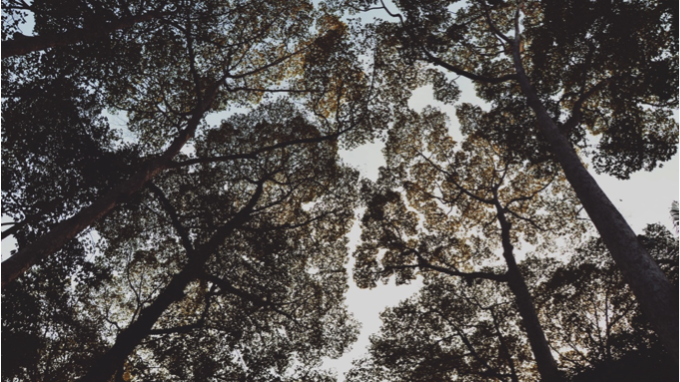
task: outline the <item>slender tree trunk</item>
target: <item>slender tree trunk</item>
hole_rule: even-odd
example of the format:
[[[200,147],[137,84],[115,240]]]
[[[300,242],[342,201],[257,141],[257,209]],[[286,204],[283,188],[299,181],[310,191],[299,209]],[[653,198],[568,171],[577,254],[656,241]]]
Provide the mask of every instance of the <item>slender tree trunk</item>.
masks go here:
[[[216,231],[206,243],[195,251],[190,248],[186,248],[189,261],[181,271],[173,277],[169,283],[152,304],[142,310],[138,318],[127,328],[118,335],[114,344],[89,370],[78,382],[97,382],[110,380],[112,375],[121,368],[127,358],[149,333],[159,318],[171,304],[183,298],[184,290],[189,283],[198,278],[203,267],[210,257],[233,231],[244,224],[250,219],[250,215],[263,192],[263,182],[261,182],[245,207],[238,212],[230,221]]]
[[[11,40],[2,41],[1,45],[2,51],[2,58],[28,54],[32,52],[60,46],[64,46],[86,41],[95,41],[115,31],[128,28],[138,23],[148,21],[159,16],[159,12],[150,12],[141,15],[123,18],[104,24],[76,29],[61,33],[53,33],[44,35],[32,36],[26,36],[20,35]]]
[[[673,359],[678,362],[678,299],[677,292],[658,266],[639,242],[634,232],[620,213],[587,170],[574,150],[571,144],[561,133],[535,92],[524,70],[516,42],[513,47],[513,59],[519,83],[529,105],[536,115],[541,132],[550,145],[552,152],[560,163],[565,175],[597,230],[639,303],[644,314],[650,322]]]
[[[143,188],[146,182],[171,165],[173,159],[187,142],[194,134],[205,112],[210,108],[219,84],[214,84],[205,94],[203,100],[197,107],[186,127],[165,151],[162,155],[147,162],[127,180],[115,187],[91,205],[81,210],[74,216],[57,224],[46,234],[34,242],[26,246],[14,255],[2,262],[2,288],[30,268],[33,264],[57,251],[70,240],[113,209],[119,204]]]
[[[511,223],[506,220],[504,211],[498,202],[496,206],[497,212],[497,217],[501,227],[503,255],[508,268],[508,284],[515,297],[516,304],[524,325],[542,382],[561,382],[565,380],[557,368],[557,364],[553,356],[548,342],[539,320],[531,295],[517,264],[513,252],[513,247],[510,240],[510,235]]]

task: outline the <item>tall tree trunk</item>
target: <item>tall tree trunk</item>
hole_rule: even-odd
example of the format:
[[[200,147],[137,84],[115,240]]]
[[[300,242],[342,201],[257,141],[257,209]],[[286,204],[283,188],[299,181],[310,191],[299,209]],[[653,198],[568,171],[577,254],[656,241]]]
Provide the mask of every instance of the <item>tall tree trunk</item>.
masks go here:
[[[623,275],[625,280],[630,286],[645,316],[650,322],[666,348],[676,362],[678,361],[678,305],[677,292],[658,266],[639,242],[634,232],[620,213],[587,170],[574,150],[570,142],[562,135],[533,88],[523,68],[519,51],[519,45],[516,41],[513,45],[513,59],[519,83],[529,105],[536,115],[541,132],[550,145],[551,150],[559,162],[568,180]]]
[[[16,36],[11,40],[2,41],[1,45],[2,53],[2,58],[28,54],[32,52],[60,46],[64,46],[87,41],[95,41],[115,31],[128,28],[138,23],[148,21],[160,15],[158,12],[150,12],[136,16],[122,18],[111,22],[100,25],[74,29],[66,32],[58,33],[53,33],[35,36],[26,36],[20,35]]]
[[[503,254],[508,269],[507,273],[508,277],[508,285],[515,297],[516,304],[524,325],[529,341],[541,378],[541,382],[561,382],[565,380],[557,368],[557,364],[553,356],[548,342],[539,320],[531,295],[517,264],[513,252],[513,248],[510,238],[511,223],[507,221],[505,214],[499,202],[496,203],[497,217],[501,227]]]
[[[91,366],[86,375],[79,379],[78,382],[97,382],[110,380],[114,373],[121,368],[127,358],[149,333],[159,318],[171,304],[183,298],[184,290],[189,283],[198,278],[203,267],[210,257],[233,231],[244,224],[250,219],[250,215],[262,194],[264,182],[261,182],[251,197],[247,205],[242,209],[227,223],[218,229],[204,245],[197,249],[186,248],[189,260],[182,270],[174,276],[170,282],[154,301],[151,305],[143,309],[137,319],[118,335],[113,346]]]
[[[70,240],[109,212],[120,203],[143,188],[146,182],[171,165],[173,159],[187,142],[194,134],[204,114],[210,108],[220,83],[212,85],[208,90],[194,112],[186,127],[165,151],[162,155],[147,162],[127,180],[115,187],[91,205],[81,210],[74,216],[57,224],[46,234],[34,242],[24,247],[14,255],[2,262],[2,288],[30,268],[33,264],[57,251]]]

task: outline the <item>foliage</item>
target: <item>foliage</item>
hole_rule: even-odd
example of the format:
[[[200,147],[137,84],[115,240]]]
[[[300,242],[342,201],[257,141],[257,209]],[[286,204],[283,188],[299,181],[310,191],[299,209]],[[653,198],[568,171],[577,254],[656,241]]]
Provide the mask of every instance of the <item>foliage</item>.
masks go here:
[[[490,380],[537,380],[536,372],[519,318],[508,289],[486,280],[471,284],[441,274],[430,278],[426,285],[417,295],[382,313],[383,323],[380,332],[371,338],[370,356],[357,362],[347,377],[351,381],[461,380],[465,381]],[[663,381],[677,379],[677,369],[662,347],[612,262],[600,240],[592,239],[574,251],[568,262],[547,258],[530,257],[520,265],[532,291],[547,333],[555,350],[559,355],[560,368],[567,372],[572,381],[653,379]],[[677,286],[678,244],[669,232],[659,225],[649,225],[640,238]]]
[[[368,112],[360,109],[365,93],[352,51],[348,48],[342,26],[334,16],[322,14],[306,3],[233,4],[227,7],[209,1],[172,6],[164,2],[147,7],[171,7],[161,17],[109,36],[104,41],[72,45],[3,60],[3,97],[3,157],[9,166],[2,166],[8,181],[3,183],[3,198],[10,202],[2,212],[20,222],[31,220],[20,231],[27,231],[38,225],[43,229],[76,212],[128,177],[140,163],[153,158],[190,124],[191,117],[259,102],[265,95],[288,91],[301,95],[315,94],[301,101],[316,113],[343,113],[342,120],[352,118],[356,121],[353,126],[368,131],[362,115]],[[57,25],[82,18],[80,6],[43,10],[39,4],[33,4],[38,34],[44,28],[68,28]],[[102,114],[103,109],[117,115],[124,112],[125,132],[111,128]],[[214,85],[221,88],[206,109],[198,105]],[[323,106],[329,98],[343,100],[336,104]],[[357,132],[353,139],[360,142],[364,139]],[[112,5],[111,13],[123,12]],[[45,186],[56,181],[52,190]],[[63,18],[62,12],[72,12]]]
[[[518,321],[511,294],[508,288],[488,280],[469,285],[462,279],[449,277],[441,274],[433,277],[417,295],[382,313],[383,325],[380,332],[371,337],[370,358],[365,360],[366,364],[356,363],[354,368],[348,375],[348,381],[369,381],[371,375],[378,373],[382,381],[442,381],[459,380],[463,381],[514,380],[531,380],[534,375],[533,359]]]
[[[73,241],[60,251],[59,255],[42,262],[29,273],[7,288],[3,290],[2,305],[3,312],[2,325],[2,346],[6,349],[2,354],[2,368],[3,380],[31,380],[41,378],[53,380],[64,380],[83,371],[93,353],[101,352],[104,348],[105,344],[98,330],[99,322],[90,316],[80,314],[83,304],[79,301],[83,288],[100,288],[103,280],[109,277],[109,273],[86,260],[87,248],[77,241]],[[81,284],[81,288],[72,288],[75,283]]]
[[[484,123],[467,127],[495,142],[502,142],[513,151],[534,162],[550,159],[548,148],[538,129],[536,118],[527,105],[519,85],[511,48],[517,39],[524,68],[539,99],[573,145],[584,148],[596,145],[592,152],[595,169],[625,179],[633,172],[643,169],[650,170],[675,155],[678,126],[671,114],[677,106],[677,44],[677,14],[668,2],[596,2],[576,0],[563,3],[540,1],[489,1],[471,2],[445,1],[408,1],[395,1],[396,9],[391,9],[380,1],[347,1],[354,10],[379,9],[384,11],[386,20],[376,20],[372,28],[382,43],[400,54],[403,61],[429,63],[449,73],[468,78],[475,83],[478,96],[492,104],[491,110],[486,112],[470,104],[463,105],[462,109],[484,114]],[[588,133],[599,138],[587,140]]]
[[[585,227],[576,198],[555,161],[555,150],[541,134],[541,121],[527,105],[538,100],[571,148],[591,157],[596,169],[624,179],[639,169],[651,170],[676,153],[677,124],[671,113],[677,106],[677,11],[665,2],[534,1],[397,1],[398,15],[378,1],[292,1],[135,0],[114,2],[2,0],[3,44],[22,42],[33,47],[2,59],[2,214],[14,220],[3,234],[18,239],[18,254],[66,226],[59,248],[24,265],[32,268],[6,287],[3,273],[3,380],[172,380],[333,381],[334,376],[320,368],[323,357],[339,357],[357,336],[357,324],[345,310],[347,237],[359,199],[364,206],[362,242],[355,252],[355,281],[364,288],[396,276],[397,285],[423,275],[426,285],[419,295],[383,313],[384,329],[372,339],[371,356],[357,362],[349,380],[533,380],[541,371],[535,339],[545,329],[562,371],[575,381],[640,376],[667,378],[667,356],[599,240],[575,250],[568,262],[531,257],[517,267],[514,250],[524,244],[544,253],[577,241]],[[453,105],[460,93],[451,73],[471,79],[489,108],[465,104],[456,106],[464,141],[453,142],[445,115],[431,107],[418,114],[407,108],[412,90],[431,83],[435,99]],[[359,181],[357,173],[339,163],[338,149],[355,147],[380,137],[386,138],[386,163],[377,182]],[[656,225],[639,239],[677,287],[677,241]],[[383,9],[392,22],[377,19],[372,24],[342,17],[344,10]],[[70,223],[101,203],[107,205],[80,227]],[[24,36],[20,29],[28,18],[35,21],[33,36]],[[535,101],[520,80],[525,69]],[[231,113],[217,124],[213,118],[218,111]]]
[[[356,172],[337,166],[335,143],[327,141],[292,144],[237,158],[224,158],[224,154],[248,153],[302,136],[318,137],[326,131],[310,122],[290,103],[279,101],[264,105],[247,115],[235,115],[196,139],[196,153],[203,163],[182,163],[153,182],[137,201],[115,212],[97,225],[102,240],[95,267],[107,270],[108,277],[96,277],[93,285],[79,281],[71,293],[67,285],[55,307],[14,310],[3,322],[54,328],[76,326],[65,334],[39,336],[38,354],[24,358],[17,370],[3,370],[4,378],[22,378],[22,371],[39,373],[49,367],[58,368],[50,359],[65,359],[73,369],[57,374],[59,380],[74,380],[93,367],[93,360],[104,358],[112,340],[118,344],[126,327],[132,328],[165,296],[170,285],[199,258],[199,268],[186,279],[183,295],[158,313],[155,324],[136,338],[135,352],[117,368],[140,380],[207,380],[211,379],[290,380],[302,377],[323,380],[330,377],[313,369],[323,357],[338,357],[356,335],[355,323],[346,313],[343,300],[347,285],[344,265],[346,254],[346,234],[352,220]],[[41,274],[36,269],[17,282],[18,293],[36,292],[25,281]],[[45,309],[64,312],[66,324],[45,314]],[[45,293],[62,291],[64,285],[45,283]],[[9,347],[23,338],[9,336],[14,330],[3,330]],[[58,345],[66,335],[76,349]],[[13,302],[15,295],[7,293],[2,301]],[[18,337],[33,331],[17,328]],[[85,344],[93,348],[81,356]],[[223,227],[234,226],[227,236]],[[54,349],[56,355],[41,349]]]
[[[356,250],[355,278],[360,286],[372,287],[379,278],[387,281],[394,273],[398,285],[413,279],[416,274],[440,273],[464,278],[468,283],[486,279],[508,284],[524,323],[534,357],[543,379],[557,381],[561,379],[526,284],[516,264],[514,248],[524,242],[541,247],[550,247],[553,239],[565,234],[578,235],[583,226],[577,221],[578,205],[557,170],[548,165],[535,165],[475,135],[468,136],[458,149],[448,133],[445,116],[435,110],[425,109],[421,115],[413,113],[402,116],[390,131],[385,150],[387,167],[383,169],[377,185],[364,184],[363,191],[367,206],[362,222],[362,242]],[[499,248],[506,267],[490,272],[479,270],[480,266],[498,261],[494,251]],[[404,204],[398,188],[403,188],[408,207]],[[464,123],[475,123],[474,118]]]
[[[633,378],[637,375],[658,380],[674,380],[678,374],[671,357],[663,349],[652,329],[610,258],[606,256],[606,250],[600,240],[591,240],[577,250],[566,265],[559,268],[548,281],[539,286],[537,290],[543,309],[547,331],[560,351],[562,362],[575,376],[575,380],[590,380],[594,378],[615,378],[616,374],[624,378]],[[675,286],[678,281],[678,246],[671,233],[658,223],[647,226],[640,240]],[[625,370],[628,375],[620,374]]]
[[[467,132],[503,146],[533,164],[549,162],[558,163],[619,267],[667,348],[677,354],[678,311],[669,308],[675,294],[669,281],[636,239],[636,235],[585,167],[579,155],[591,153],[596,171],[603,171],[622,179],[641,169],[651,170],[676,154],[678,125],[672,116],[678,104],[676,80],[664,81],[666,77],[678,78],[677,35],[670,35],[678,16],[669,2],[608,2],[576,0],[558,4],[539,1],[479,1],[457,4],[453,1],[405,1],[396,1],[396,12],[381,1],[347,1],[359,10],[381,9],[390,21],[375,20],[384,33],[380,40],[400,53],[404,61],[430,63],[453,75],[465,77],[475,84],[478,96],[490,103],[488,113],[469,105],[460,110],[482,115],[481,123],[469,125]],[[597,147],[592,151],[590,136],[597,136]]]

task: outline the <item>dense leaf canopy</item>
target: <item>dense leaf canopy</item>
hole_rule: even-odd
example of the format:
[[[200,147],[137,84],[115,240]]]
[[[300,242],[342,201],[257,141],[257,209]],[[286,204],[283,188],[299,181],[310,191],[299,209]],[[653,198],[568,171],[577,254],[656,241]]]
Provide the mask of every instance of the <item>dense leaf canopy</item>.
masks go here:
[[[524,68],[539,99],[573,144],[581,147],[592,145],[595,169],[623,178],[643,168],[650,170],[676,153],[677,124],[671,116],[678,104],[677,13],[670,2],[572,1],[558,3],[547,1],[482,1],[476,2],[395,0],[393,8],[380,1],[348,1],[355,10],[382,9],[385,21],[376,21],[371,28],[386,45],[394,47],[404,61],[430,63],[444,71],[473,80],[479,96],[494,106],[485,114],[485,123],[469,128],[507,144],[516,152],[536,161],[546,160],[546,146],[539,137],[536,118],[527,107],[519,86],[511,48],[514,38],[520,38]],[[597,136],[596,140],[587,140],[587,133]],[[522,15],[515,25],[518,12]]]
[[[362,242],[356,251],[355,278],[359,285],[370,287],[379,279],[386,281],[393,273],[397,275],[397,284],[413,279],[415,269],[427,269],[427,264],[441,266],[460,272],[462,276],[485,263],[499,260],[494,251],[502,246],[503,229],[497,220],[501,214],[512,227],[507,232],[512,245],[519,246],[524,242],[539,246],[551,246],[553,240],[561,235],[578,236],[584,228],[577,217],[578,205],[558,172],[549,165],[535,165],[513,156],[511,152],[471,134],[462,144],[458,144],[449,136],[446,117],[441,112],[427,108],[420,114],[413,113],[401,116],[390,131],[384,152],[387,163],[376,183],[364,182],[362,196],[367,208],[362,220]]]
[[[534,164],[548,161],[559,165],[625,278],[668,349],[678,352],[678,313],[672,306],[676,293],[668,279],[637,239],[635,233],[583,164],[580,155],[591,154],[595,169],[625,179],[633,172],[643,169],[651,170],[677,153],[678,122],[672,116],[678,104],[677,90],[678,54],[677,15],[673,3],[660,1],[572,1],[557,4],[546,1],[398,1],[388,6],[382,1],[350,1],[351,8],[358,11],[381,10],[388,20],[376,20],[371,30],[383,44],[391,47],[405,64],[429,63],[449,74],[467,78],[473,82],[478,96],[491,104],[488,112],[467,104],[462,107],[469,114],[483,116],[482,123],[468,126],[468,131],[503,146]]]
[[[2,265],[2,379],[9,381],[334,381],[336,376],[323,368],[324,359],[340,357],[357,337],[359,325],[346,310],[348,237],[356,211],[361,211],[361,241],[354,253],[354,281],[365,289],[395,277],[398,285],[422,277],[426,286],[419,294],[384,312],[382,331],[373,337],[370,353],[347,375],[351,381],[422,380],[593,381],[608,378],[670,378],[677,342],[677,292],[677,239],[656,225],[638,239],[580,162],[587,157],[595,169],[623,179],[640,170],[653,170],[677,152],[677,7],[666,1],[394,1],[344,0],[312,1],[132,0],[111,2],[75,0],[2,0],[2,197],[3,239],[12,236],[18,244]],[[340,159],[339,151],[383,139],[386,164],[375,181],[363,179]],[[430,85],[433,99],[455,105],[462,138],[454,142],[448,116],[431,106],[418,113],[408,108],[413,90]],[[485,106],[459,102],[458,76],[472,81]],[[590,224],[580,210],[585,209],[602,238],[581,242]],[[523,261],[517,261],[518,249],[534,251]],[[563,262],[545,254],[567,252]],[[362,15],[369,11],[383,15],[371,21]]]

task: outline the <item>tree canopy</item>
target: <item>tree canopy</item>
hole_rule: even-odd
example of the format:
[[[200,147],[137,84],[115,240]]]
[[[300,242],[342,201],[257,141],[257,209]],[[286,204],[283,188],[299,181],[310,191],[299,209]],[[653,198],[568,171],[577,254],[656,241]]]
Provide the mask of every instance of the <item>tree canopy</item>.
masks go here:
[[[659,226],[649,226],[644,235],[636,236],[584,166],[623,179],[640,170],[652,171],[677,153],[677,7],[663,1],[492,1],[348,0],[308,1],[126,0],[114,2],[71,0],[2,0],[2,238],[16,238],[16,247],[2,263],[2,308],[3,380],[108,381],[334,381],[337,376],[323,368],[324,359],[340,357],[356,339],[360,325],[347,310],[349,234],[358,215],[362,241],[354,250],[353,282],[366,289],[395,277],[397,286],[421,277],[426,285],[419,294],[384,312],[381,332],[373,336],[370,351],[346,377],[353,381],[429,380],[586,381],[644,376],[662,380],[677,366],[677,239]],[[385,164],[374,182],[344,163],[339,152],[382,139]],[[430,106],[418,113],[408,107],[414,90],[430,85],[433,99],[454,105],[462,138],[454,140],[448,115]],[[471,80],[483,105],[460,103],[459,77]],[[591,222],[600,236],[587,239]]]
[[[339,357],[355,336],[355,324],[344,308],[346,241],[343,237],[351,224],[355,195],[356,172],[342,166],[337,158],[338,138],[348,147],[366,140],[379,127],[380,113],[367,114],[371,89],[347,40],[347,28],[333,15],[306,2],[257,3],[186,2],[138,5],[170,7],[153,19],[96,36],[4,58],[3,146],[3,213],[15,219],[12,233],[18,240],[18,252],[3,263],[3,302],[8,307],[3,318],[3,343],[18,349],[17,358],[3,352],[3,379],[108,380],[205,379],[268,380],[327,380],[331,376],[316,369],[323,357]],[[65,6],[56,10],[38,3],[31,4],[37,36],[78,28],[95,28],[87,9]],[[251,108],[265,100],[262,106],[212,126],[205,121],[207,114],[231,108]],[[125,115],[125,129],[111,128],[103,111]],[[64,10],[72,16],[73,24],[62,26]],[[90,227],[96,243],[81,234]],[[108,48],[111,56],[98,52]]]
[[[550,246],[552,238],[568,233],[577,237],[582,226],[577,219],[575,198],[553,167],[533,165],[514,156],[506,150],[471,134],[458,148],[448,134],[444,116],[427,108],[421,115],[410,115],[398,120],[390,131],[385,150],[387,163],[376,186],[365,185],[363,192],[368,207],[363,219],[362,241],[356,252],[355,277],[360,285],[372,286],[376,278],[386,279],[395,273],[399,284],[414,278],[413,271],[426,272],[433,271],[464,278],[469,284],[479,280],[490,280],[507,284],[514,295],[528,335],[542,378],[547,381],[561,379],[536,313],[526,284],[517,266],[514,248],[524,242],[539,246]],[[502,249],[501,257],[507,266],[506,271],[496,272],[477,271],[481,264],[497,261],[494,251],[497,247]],[[404,202],[396,188],[403,188],[408,204]],[[418,215],[424,217],[420,223]]]
[[[245,4],[231,6],[197,3],[175,14],[180,20],[165,20],[157,30],[130,44],[131,53],[112,48],[112,53],[131,66],[117,66],[114,58],[110,60],[95,52],[65,52],[58,48],[3,60],[10,95],[16,102],[3,103],[3,107],[18,119],[6,123],[26,123],[30,114],[31,91],[23,91],[34,79],[33,75],[25,81],[18,75],[29,75],[27,68],[33,68],[29,60],[39,56],[41,61],[37,68],[48,72],[47,77],[37,76],[35,80],[50,81],[64,77],[74,78],[75,85],[84,89],[79,94],[96,94],[102,97],[101,102],[75,102],[94,108],[94,113],[106,107],[113,112],[126,112],[126,129],[139,137],[137,160],[122,179],[103,189],[87,204],[81,204],[79,212],[56,226],[52,220],[49,232],[26,248],[22,248],[3,268],[3,286],[44,255],[48,256],[139,189],[151,178],[171,165],[172,160],[195,134],[207,113],[259,102],[265,95],[281,93],[307,95],[305,103],[312,113],[347,121],[357,130],[380,129],[380,125],[366,125],[381,118],[367,118],[365,106],[370,89],[361,76],[354,52],[343,40],[347,38],[346,28],[335,16],[316,10],[309,4]],[[15,221],[24,221],[29,211],[16,210],[10,212]],[[7,157],[24,154],[14,152],[15,142],[7,141]],[[18,180],[7,182],[6,194],[15,194],[13,187],[18,187]],[[30,139],[30,149],[41,151],[42,142]],[[366,135],[354,134],[352,138],[360,143]],[[111,74],[107,69],[111,64],[119,72]],[[42,94],[46,85],[40,85],[36,91]],[[22,70],[12,70],[12,65],[18,65]],[[276,13],[277,18],[264,17]],[[48,60],[54,54],[55,63]]]
[[[39,332],[28,331],[43,346],[54,350],[21,359],[14,378],[44,369],[44,376],[64,380],[76,379],[79,372],[87,372],[81,380],[100,380],[122,370],[140,380],[238,378],[270,380],[274,376],[293,378],[315,372],[310,369],[324,356],[339,356],[354,336],[353,324],[344,309],[346,233],[353,215],[355,172],[338,166],[333,142],[291,145],[240,158],[215,159],[235,148],[249,153],[295,137],[304,129],[319,136],[319,128],[310,123],[291,105],[281,101],[261,106],[248,115],[236,115],[196,139],[196,151],[207,163],[187,163],[161,175],[146,187],[139,199],[108,216],[96,226],[105,243],[89,269],[70,270],[84,278],[64,301],[48,295],[72,284],[69,277],[38,280],[39,285],[26,291],[28,282],[21,278],[6,291],[3,301],[14,302],[21,293],[29,294],[21,303],[56,299],[53,310],[72,307],[65,323],[45,315],[46,309],[10,310],[3,320],[10,347],[14,346],[10,332],[26,333],[25,325],[41,324]],[[73,352],[83,352],[82,343],[97,347],[86,355],[96,361],[93,365],[64,372],[51,358],[70,360]],[[59,332],[61,326],[86,325],[93,338],[81,337],[77,329],[70,339]],[[63,340],[70,340],[77,349],[56,346]],[[191,347],[198,340],[202,346]]]

